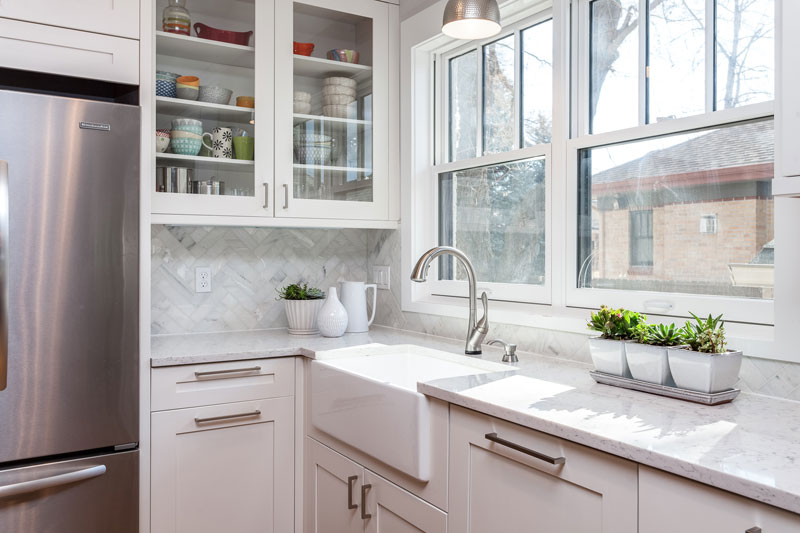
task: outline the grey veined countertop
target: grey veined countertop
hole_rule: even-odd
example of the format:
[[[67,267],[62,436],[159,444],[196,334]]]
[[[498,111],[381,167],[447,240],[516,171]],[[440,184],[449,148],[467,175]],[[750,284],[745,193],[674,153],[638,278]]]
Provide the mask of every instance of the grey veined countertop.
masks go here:
[[[521,352],[517,371],[444,379],[418,384],[419,392],[452,403],[732,492],[800,514],[800,403],[743,393],[732,403],[719,406],[703,406],[598,384],[591,379],[587,365]],[[152,367],[298,355],[314,358],[317,352],[374,343],[389,344],[413,344],[463,354],[464,342],[381,327],[374,327],[369,333],[347,335],[338,339],[289,335],[285,330],[154,336],[151,347]],[[484,359],[499,361],[502,351],[492,348],[484,351]]]

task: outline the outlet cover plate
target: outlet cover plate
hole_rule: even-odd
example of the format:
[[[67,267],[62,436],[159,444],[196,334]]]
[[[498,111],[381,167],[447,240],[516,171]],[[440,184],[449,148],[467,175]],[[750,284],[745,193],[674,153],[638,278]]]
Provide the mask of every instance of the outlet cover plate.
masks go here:
[[[390,266],[372,266],[372,277],[379,290],[390,290]]]
[[[211,267],[195,267],[195,293],[211,293]]]

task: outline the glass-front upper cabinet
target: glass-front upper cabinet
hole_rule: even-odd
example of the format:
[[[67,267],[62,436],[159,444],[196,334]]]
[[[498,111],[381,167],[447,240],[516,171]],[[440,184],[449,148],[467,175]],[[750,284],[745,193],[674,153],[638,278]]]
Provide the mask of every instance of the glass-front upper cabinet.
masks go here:
[[[389,204],[389,5],[373,0],[343,0],[332,2],[319,0],[279,1],[276,8],[275,215],[289,217],[376,220],[387,220]]]

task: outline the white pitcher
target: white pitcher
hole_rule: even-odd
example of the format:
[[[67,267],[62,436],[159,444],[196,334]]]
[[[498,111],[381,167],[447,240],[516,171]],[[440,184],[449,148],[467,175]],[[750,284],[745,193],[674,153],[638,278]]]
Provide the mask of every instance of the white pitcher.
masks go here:
[[[377,298],[377,286],[374,284],[365,284],[364,282],[350,281],[343,281],[341,289],[341,301],[347,312],[348,316],[348,320],[347,333],[354,333],[367,332],[375,317]],[[367,310],[366,291],[371,288],[373,290],[372,311],[371,317],[367,320]]]

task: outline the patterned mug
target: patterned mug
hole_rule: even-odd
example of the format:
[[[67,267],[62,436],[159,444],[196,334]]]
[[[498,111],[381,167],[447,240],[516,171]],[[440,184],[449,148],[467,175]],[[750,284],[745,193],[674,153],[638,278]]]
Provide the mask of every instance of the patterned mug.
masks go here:
[[[218,158],[225,158],[229,159],[233,158],[233,132],[231,128],[223,127],[215,127],[211,133],[203,133],[202,139],[202,143],[207,149],[211,151],[213,157]],[[206,144],[206,136],[210,137],[210,144]]]

